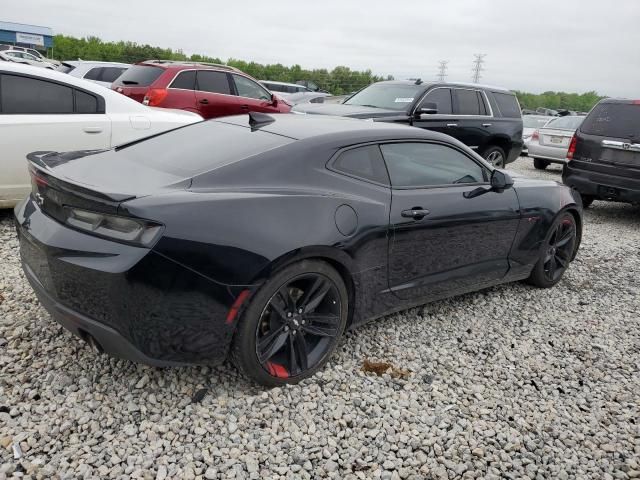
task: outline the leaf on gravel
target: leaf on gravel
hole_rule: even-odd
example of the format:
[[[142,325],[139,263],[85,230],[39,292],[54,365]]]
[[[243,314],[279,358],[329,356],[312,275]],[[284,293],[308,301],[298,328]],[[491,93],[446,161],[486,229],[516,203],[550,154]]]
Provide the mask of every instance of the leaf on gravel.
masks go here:
[[[204,388],[197,390],[193,396],[192,397],[192,403],[201,403],[202,401],[205,397],[208,392],[208,388]]]
[[[408,378],[411,372],[407,370],[401,369],[395,366],[388,362],[377,362],[365,359],[363,363],[362,370],[367,373],[373,373],[381,377],[384,373],[388,373],[392,378],[400,378],[404,379]]]

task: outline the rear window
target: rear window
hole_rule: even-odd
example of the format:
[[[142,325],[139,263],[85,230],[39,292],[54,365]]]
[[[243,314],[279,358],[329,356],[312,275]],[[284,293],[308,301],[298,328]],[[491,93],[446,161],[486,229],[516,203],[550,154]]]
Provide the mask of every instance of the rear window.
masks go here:
[[[68,73],[75,69],[76,67],[72,65],[64,63],[57,69],[57,70],[63,73]]]
[[[492,93],[496,100],[499,109],[503,117],[512,118],[521,118],[521,113],[520,108],[515,95],[503,93],[493,92]]]
[[[546,124],[545,128],[553,128],[567,130],[576,130],[580,126],[584,119],[584,117],[580,116],[567,116],[555,118]]]
[[[100,81],[111,83],[114,81],[128,69],[124,67],[104,67],[101,76]]]
[[[144,87],[151,85],[164,71],[164,69],[159,67],[139,65],[134,65],[124,72],[114,83],[119,86]]]
[[[635,140],[640,139],[640,104],[600,103],[591,111],[582,124],[580,131],[587,134],[608,137],[631,139]]]
[[[140,163],[159,171],[186,178],[194,176],[269,150],[291,143],[292,139],[283,136],[262,131],[252,131],[250,128],[213,121],[198,123],[162,134],[145,141],[139,141],[118,148],[127,150],[127,157],[134,163]],[[178,163],[175,158],[181,159]]]

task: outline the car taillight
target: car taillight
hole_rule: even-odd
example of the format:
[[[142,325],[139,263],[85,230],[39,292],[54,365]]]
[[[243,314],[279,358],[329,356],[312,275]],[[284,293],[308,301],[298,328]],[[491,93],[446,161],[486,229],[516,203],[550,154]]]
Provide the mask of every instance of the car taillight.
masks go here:
[[[157,106],[161,104],[168,94],[168,90],[164,89],[150,89],[145,96],[143,100],[143,104],[149,106]]]
[[[539,138],[539,131],[537,130],[535,130],[532,135],[531,138],[531,140],[538,140]]]
[[[568,160],[572,160],[576,149],[577,138],[575,133],[570,142],[570,144],[567,153],[567,158]]]

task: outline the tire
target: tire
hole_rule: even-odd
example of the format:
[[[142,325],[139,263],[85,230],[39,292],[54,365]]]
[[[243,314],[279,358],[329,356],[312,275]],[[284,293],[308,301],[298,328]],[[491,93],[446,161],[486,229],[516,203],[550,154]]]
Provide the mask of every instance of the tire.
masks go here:
[[[561,280],[573,257],[577,239],[577,226],[574,216],[568,212],[562,212],[554,221],[540,249],[539,258],[533,269],[527,282],[540,288],[548,288],[553,286]]]
[[[582,204],[584,209],[585,209],[589,208],[595,199],[595,197],[591,195],[589,195],[581,194]]]
[[[541,159],[535,158],[533,159],[534,167],[534,168],[540,170],[544,170],[549,166],[550,162]]]
[[[347,289],[339,273],[327,263],[316,260],[304,260],[288,266],[274,274],[254,295],[241,317],[231,348],[231,358],[240,372],[259,384],[270,387],[296,383],[313,375],[326,364],[338,344],[346,325],[349,305]]]
[[[482,155],[484,159],[496,168],[504,168],[506,164],[506,155],[504,151],[501,147],[495,146],[491,146],[485,150]]]

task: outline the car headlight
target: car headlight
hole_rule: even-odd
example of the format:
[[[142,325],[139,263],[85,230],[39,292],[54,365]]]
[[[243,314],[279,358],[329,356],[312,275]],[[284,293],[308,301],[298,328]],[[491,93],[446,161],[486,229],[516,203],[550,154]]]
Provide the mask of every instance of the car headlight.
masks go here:
[[[73,207],[65,206],[63,209],[66,223],[71,226],[97,236],[108,238],[113,240],[145,247],[151,247],[157,241],[163,230],[163,225],[145,220],[135,218],[118,216],[97,212],[85,210]]]

